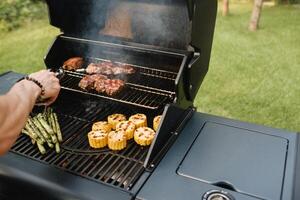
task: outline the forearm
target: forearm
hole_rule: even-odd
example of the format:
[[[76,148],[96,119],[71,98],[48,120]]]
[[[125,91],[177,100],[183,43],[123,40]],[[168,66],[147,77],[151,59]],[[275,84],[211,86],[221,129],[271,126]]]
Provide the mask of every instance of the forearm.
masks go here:
[[[11,146],[14,143],[25,124],[28,116],[34,106],[35,102],[41,91],[41,89],[34,83],[30,81],[23,80],[13,86],[12,88],[6,95],[0,96],[0,111],[1,109],[0,116],[0,154],[5,153]]]

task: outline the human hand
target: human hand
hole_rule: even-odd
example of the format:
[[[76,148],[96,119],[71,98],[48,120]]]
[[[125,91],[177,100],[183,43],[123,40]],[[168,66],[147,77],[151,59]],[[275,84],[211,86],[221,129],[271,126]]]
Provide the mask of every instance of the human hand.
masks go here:
[[[29,75],[29,77],[35,79],[41,83],[44,88],[45,91],[43,95],[43,96],[40,97],[46,101],[42,103],[46,103],[44,104],[49,105],[55,101],[59,93],[60,89],[59,79],[56,77],[54,73],[47,70],[42,70],[37,72],[36,72]]]

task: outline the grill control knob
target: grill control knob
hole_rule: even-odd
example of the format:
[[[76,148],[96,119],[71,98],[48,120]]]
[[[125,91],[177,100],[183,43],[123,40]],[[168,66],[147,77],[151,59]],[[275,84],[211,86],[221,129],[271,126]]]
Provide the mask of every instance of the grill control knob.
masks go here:
[[[235,200],[232,195],[231,196],[228,192],[217,190],[213,190],[206,192],[204,195],[202,199],[205,200]]]

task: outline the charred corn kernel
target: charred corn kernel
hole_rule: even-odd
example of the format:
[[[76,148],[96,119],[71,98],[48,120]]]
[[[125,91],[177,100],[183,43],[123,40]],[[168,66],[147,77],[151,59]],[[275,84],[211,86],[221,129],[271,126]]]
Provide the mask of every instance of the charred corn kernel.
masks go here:
[[[109,115],[108,118],[108,123],[111,124],[113,129],[117,129],[116,128],[117,123],[118,123],[122,121],[126,121],[126,116],[125,116],[122,114],[111,114],[113,115]]]
[[[91,131],[88,133],[88,137],[89,145],[93,148],[101,148],[106,146],[107,144],[107,134],[108,136],[107,132],[101,131]]]
[[[92,130],[95,131],[101,131],[101,130],[105,132],[110,132],[112,128],[112,125],[110,124],[106,121],[97,121],[99,122],[95,122],[92,127]]]
[[[159,124],[160,126],[161,116],[161,115],[157,116],[153,119],[153,127],[154,131],[157,131],[158,129]]]
[[[130,121],[121,121],[123,122],[119,122],[116,126],[116,130],[121,130],[125,131],[125,133],[127,140],[129,140],[133,138],[133,135],[136,127],[134,123]]]
[[[126,134],[125,131],[121,130],[116,130],[118,131],[111,131],[108,135],[108,147],[112,150],[121,150],[125,148],[127,144]]]
[[[134,139],[136,143],[142,146],[146,146],[151,144],[155,136],[155,131],[152,129],[148,127],[139,127],[141,128],[137,128],[134,133]]]
[[[129,119],[129,121],[133,122],[136,126],[136,128],[142,127],[146,127],[147,125],[147,119],[146,115],[139,113],[138,114],[132,115]]]

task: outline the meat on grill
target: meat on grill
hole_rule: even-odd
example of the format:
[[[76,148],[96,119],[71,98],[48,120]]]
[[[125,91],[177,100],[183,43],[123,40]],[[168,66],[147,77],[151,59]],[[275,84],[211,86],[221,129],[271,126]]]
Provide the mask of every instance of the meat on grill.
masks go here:
[[[86,71],[89,74],[97,74],[114,75],[127,74],[131,74],[135,73],[135,69],[131,66],[126,64],[115,64],[109,61],[103,61],[105,62],[97,63],[92,63],[87,66]]]
[[[72,71],[77,69],[82,68],[83,62],[83,58],[81,57],[74,57],[72,58],[71,58],[64,62],[63,67],[63,69],[67,70],[71,70]]]
[[[79,87],[85,90],[94,90],[100,93],[104,93],[110,96],[114,95],[120,92],[125,85],[125,83],[123,80],[117,79],[108,79],[106,76],[98,74],[93,74],[95,75],[87,75],[83,77],[79,83]]]
[[[120,92],[121,91],[125,84],[123,80],[117,79],[107,79],[105,80],[104,81],[105,89],[105,93],[110,96],[114,95]]]
[[[97,74],[93,74],[95,75],[87,75],[82,78],[79,83],[79,87],[85,90],[89,90],[94,89],[94,86],[95,82],[101,82],[99,81],[107,79],[107,77],[103,75]]]
[[[111,62],[102,62],[100,63],[96,63],[98,64],[93,63],[89,64],[87,68],[86,67],[86,72],[89,74],[99,74],[112,75],[113,73],[112,68],[113,66]]]
[[[116,64],[118,65],[114,67],[113,70],[113,71],[115,75],[120,74],[131,74],[135,73],[135,69],[130,65],[126,64]]]
[[[106,91],[105,81],[98,81],[94,83],[94,88],[97,92],[101,93],[105,93]]]

